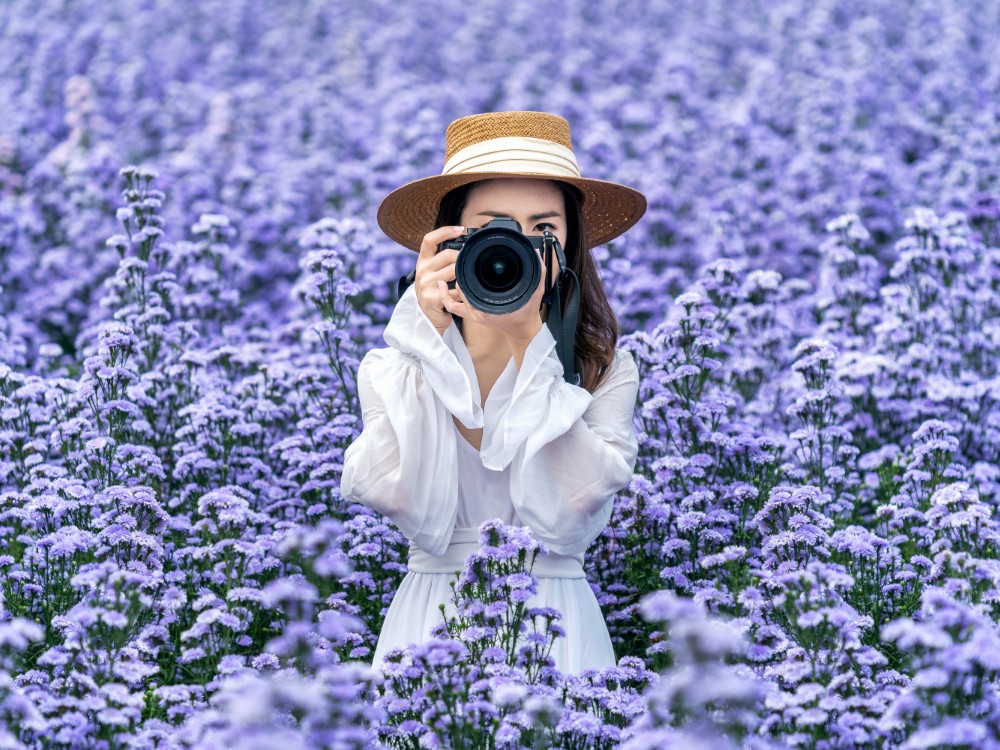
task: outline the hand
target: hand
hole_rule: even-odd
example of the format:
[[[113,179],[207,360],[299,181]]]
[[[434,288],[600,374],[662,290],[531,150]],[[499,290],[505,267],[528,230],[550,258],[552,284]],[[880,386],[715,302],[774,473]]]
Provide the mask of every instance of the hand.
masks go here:
[[[464,227],[445,226],[435,229],[425,235],[422,241],[416,266],[414,287],[419,306],[441,335],[451,323],[452,313],[445,308],[446,294],[441,294],[441,285],[448,293],[447,282],[455,279],[455,267],[458,251],[451,249],[438,252],[438,245],[442,242],[456,238],[464,232]]]

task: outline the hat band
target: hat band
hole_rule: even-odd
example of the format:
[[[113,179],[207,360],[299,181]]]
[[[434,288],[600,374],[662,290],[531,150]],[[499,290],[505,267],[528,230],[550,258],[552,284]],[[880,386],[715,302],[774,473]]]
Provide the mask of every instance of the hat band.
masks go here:
[[[550,174],[555,177],[581,177],[573,151],[562,145],[545,139],[519,136],[495,138],[470,145],[458,151],[445,163],[442,175],[481,172],[503,172],[543,174]]]

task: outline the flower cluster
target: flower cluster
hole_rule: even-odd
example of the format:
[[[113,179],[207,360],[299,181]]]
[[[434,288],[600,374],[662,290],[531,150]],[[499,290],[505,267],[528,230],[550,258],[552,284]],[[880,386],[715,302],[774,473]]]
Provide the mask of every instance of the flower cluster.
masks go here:
[[[391,747],[409,746],[527,748],[549,747],[612,748],[629,736],[631,723],[645,712],[644,690],[658,678],[636,657],[624,657],[616,667],[566,675],[557,670],[550,652],[555,639],[564,636],[559,610],[537,605],[537,579],[532,571],[537,556],[549,554],[544,545],[533,538],[527,527],[512,527],[492,518],[479,526],[479,549],[469,555],[451,585],[452,601],[441,605],[441,618],[426,640],[391,649],[385,656],[378,706],[384,709],[389,721],[374,733]]]
[[[377,739],[406,746],[875,748],[1000,745],[996,622],[1000,621],[1000,394],[1000,106],[997,3],[692,0],[640,3],[483,0],[471,11],[457,0],[413,4],[186,0],[171,3],[8,0],[0,11],[0,633],[0,745],[25,748],[362,747]],[[592,251],[640,378],[637,468],[584,562],[619,658],[616,668],[565,676],[551,663],[565,615],[539,602],[531,560],[544,553],[527,530],[487,523],[480,551],[466,562],[438,631],[393,658],[387,683],[367,663],[406,565],[407,540],[389,520],[338,495],[344,452],[362,428],[355,373],[362,353],[377,345],[413,256],[376,231],[379,200],[404,182],[440,172],[447,122],[473,111],[539,109],[567,116],[582,173],[633,185],[648,197],[648,212],[625,236]]]

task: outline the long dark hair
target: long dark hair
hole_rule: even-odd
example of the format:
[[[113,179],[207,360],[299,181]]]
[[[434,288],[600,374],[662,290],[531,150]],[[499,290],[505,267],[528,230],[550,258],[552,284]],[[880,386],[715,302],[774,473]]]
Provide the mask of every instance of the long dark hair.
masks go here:
[[[567,219],[567,239],[564,251],[568,267],[575,272],[580,284],[579,317],[574,345],[574,357],[577,369],[581,376],[581,386],[592,393],[610,372],[619,333],[618,322],[609,302],[595,262],[587,244],[586,229],[582,215],[582,193],[569,183],[553,180],[563,194]],[[474,183],[470,183],[449,191],[441,201],[435,227],[460,224],[463,211]],[[563,298],[564,306],[571,290],[567,289]],[[455,321],[461,331],[461,320],[456,316]]]

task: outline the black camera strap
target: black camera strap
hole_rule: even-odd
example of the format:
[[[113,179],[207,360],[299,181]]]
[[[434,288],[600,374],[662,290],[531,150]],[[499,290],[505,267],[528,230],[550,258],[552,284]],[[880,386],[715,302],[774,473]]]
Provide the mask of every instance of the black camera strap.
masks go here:
[[[563,367],[566,382],[579,386],[581,382],[580,374],[575,369],[574,346],[576,329],[579,315],[579,283],[574,271],[564,268],[554,286],[547,319],[547,324],[556,342],[556,350]],[[564,315],[562,307],[562,295],[565,290],[565,284],[572,278],[572,286]]]
[[[548,291],[541,301],[549,303],[547,323],[556,342],[556,350],[563,367],[565,382],[580,386],[581,378],[575,367],[574,347],[576,329],[579,315],[579,281],[574,271],[569,268],[561,245],[550,232],[544,232],[545,246],[543,257],[545,268],[545,284]],[[551,251],[554,251],[561,270],[554,283],[550,284]],[[572,284],[564,315],[563,308],[563,294],[570,279]]]
[[[397,300],[402,297],[407,288],[415,282],[415,274],[416,268],[413,271],[400,277],[397,283]]]

